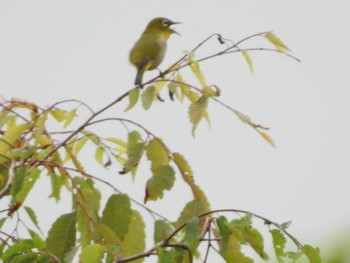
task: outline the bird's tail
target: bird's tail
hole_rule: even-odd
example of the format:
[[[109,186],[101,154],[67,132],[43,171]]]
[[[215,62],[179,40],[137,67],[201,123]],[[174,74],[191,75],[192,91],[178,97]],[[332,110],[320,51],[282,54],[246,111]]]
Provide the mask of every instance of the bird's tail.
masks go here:
[[[135,83],[134,84],[138,86],[141,86],[142,82],[143,75],[145,70],[143,69],[145,68],[140,68],[138,69],[137,70],[137,74],[135,79]]]

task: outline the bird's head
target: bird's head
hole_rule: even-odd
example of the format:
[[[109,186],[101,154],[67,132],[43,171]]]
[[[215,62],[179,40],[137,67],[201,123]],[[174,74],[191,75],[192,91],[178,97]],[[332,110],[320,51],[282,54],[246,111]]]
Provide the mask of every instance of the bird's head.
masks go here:
[[[154,18],[154,19],[150,21],[146,28],[145,33],[151,32],[155,32],[155,31],[163,33],[166,38],[169,38],[171,34],[173,34],[174,33],[179,35],[180,34],[170,27],[175,24],[179,24],[181,22],[174,22],[166,18],[162,17],[157,17],[159,18]]]

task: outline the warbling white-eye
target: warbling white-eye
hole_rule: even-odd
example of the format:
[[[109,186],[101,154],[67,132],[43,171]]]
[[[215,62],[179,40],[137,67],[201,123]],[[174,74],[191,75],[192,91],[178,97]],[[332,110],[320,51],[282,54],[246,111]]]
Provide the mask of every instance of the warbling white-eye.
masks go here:
[[[156,69],[160,65],[164,58],[166,50],[167,45],[167,41],[172,33],[178,33],[169,26],[180,23],[178,22],[174,22],[166,18],[162,17],[158,17],[150,21],[145,30],[130,52],[129,59],[131,63],[137,68],[137,73],[135,81],[135,85],[142,86],[142,78],[145,71],[150,70]]]

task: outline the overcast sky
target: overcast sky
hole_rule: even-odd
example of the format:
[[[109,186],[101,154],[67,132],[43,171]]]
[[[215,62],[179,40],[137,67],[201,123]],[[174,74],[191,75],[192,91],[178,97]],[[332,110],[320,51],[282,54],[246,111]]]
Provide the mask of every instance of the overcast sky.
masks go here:
[[[240,54],[231,55],[202,63],[202,69],[209,84],[217,84],[222,90],[221,100],[251,117],[253,121],[271,128],[269,133],[278,145],[273,149],[253,130],[239,121],[233,114],[214,102],[210,102],[209,111],[212,122],[211,128],[204,122],[199,125],[194,139],[191,134],[191,127],[187,115],[187,104],[172,103],[164,92],[165,103],[158,103],[146,113],[139,107],[129,113],[123,113],[126,101],[109,112],[105,116],[133,118],[162,138],[172,150],[184,153],[195,172],[195,180],[207,194],[213,208],[237,208],[249,210],[279,222],[294,220],[290,230],[301,242],[322,246],[338,230],[350,236],[350,169],[349,165],[350,147],[349,115],[350,111],[349,81],[350,57],[350,0],[312,0],[304,1],[250,0],[190,1],[186,0],[168,1],[160,0],[138,1],[34,0],[28,1],[0,0],[0,94],[7,99],[17,97],[45,106],[64,99],[80,99],[96,110],[107,104],[132,87],[136,71],[128,62],[129,51],[150,20],[160,15],[184,23],[175,27],[182,36],[173,35],[169,41],[167,56],[161,66],[162,70],[181,56],[184,50],[189,50],[212,33],[219,33],[234,41],[255,33],[272,30],[279,36],[302,62],[298,62],[276,53],[262,52],[251,53],[255,68],[255,76],[251,75],[248,67]],[[164,201],[149,205],[174,221],[190,194],[179,177],[174,192],[166,195]],[[131,191],[136,199],[143,200],[143,184],[150,174],[147,169],[139,175],[133,184],[130,178],[117,176],[118,167],[111,167],[113,182],[126,191]],[[213,40],[197,57],[216,51],[221,47]],[[267,41],[262,38],[250,42],[250,47],[270,47]],[[69,211],[70,205],[56,209],[54,201],[48,201],[48,208],[64,213]],[[39,214],[39,220],[49,227],[54,217]],[[157,72],[148,72],[143,79],[151,78]],[[187,199],[179,200],[179,194]],[[170,207],[167,202],[177,203]]]

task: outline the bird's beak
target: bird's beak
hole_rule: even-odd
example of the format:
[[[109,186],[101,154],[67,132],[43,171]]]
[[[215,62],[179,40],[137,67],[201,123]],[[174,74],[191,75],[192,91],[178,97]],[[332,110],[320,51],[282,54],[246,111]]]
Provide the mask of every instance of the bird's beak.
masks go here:
[[[173,29],[171,28],[170,28],[171,32],[176,34],[180,36],[182,35]],[[182,22],[171,22],[171,26],[174,25],[178,24],[182,24]]]

